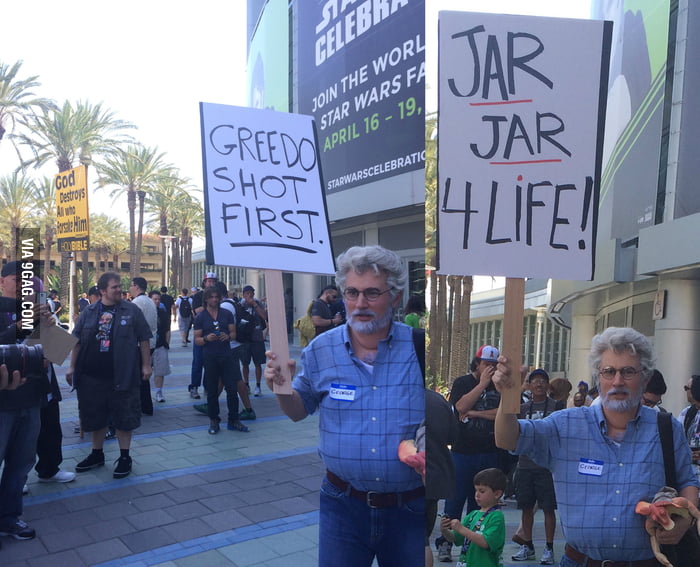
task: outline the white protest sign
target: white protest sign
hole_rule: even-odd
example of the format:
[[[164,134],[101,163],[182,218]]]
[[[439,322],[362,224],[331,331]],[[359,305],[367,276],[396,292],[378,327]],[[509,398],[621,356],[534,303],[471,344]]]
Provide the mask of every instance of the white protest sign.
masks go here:
[[[211,264],[323,274],[335,273],[325,201],[320,174],[313,121],[311,117],[286,113],[200,102],[203,153],[206,241],[206,262]]]
[[[447,274],[576,279],[593,279],[595,242],[611,30],[611,22],[442,11],[439,16],[438,224],[438,273]]]

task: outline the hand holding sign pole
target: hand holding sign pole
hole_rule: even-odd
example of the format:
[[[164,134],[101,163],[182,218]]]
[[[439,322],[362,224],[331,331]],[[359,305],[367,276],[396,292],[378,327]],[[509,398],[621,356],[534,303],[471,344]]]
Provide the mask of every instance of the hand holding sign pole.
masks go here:
[[[502,351],[509,361],[512,374],[519,371],[522,355],[524,300],[524,278],[593,279],[598,201],[601,173],[608,70],[612,26],[610,22],[473,13],[441,12],[439,18],[438,272],[442,274],[506,276]],[[519,413],[520,387],[504,391],[502,402],[507,413]]]
[[[291,394],[291,380],[287,364],[289,358],[281,271],[332,274],[334,269],[325,199],[319,165],[315,126],[312,117],[273,111],[206,103],[200,103],[203,152],[205,209],[206,259],[208,264],[264,269],[271,343],[271,349],[275,354],[285,376],[285,384],[274,392]]]

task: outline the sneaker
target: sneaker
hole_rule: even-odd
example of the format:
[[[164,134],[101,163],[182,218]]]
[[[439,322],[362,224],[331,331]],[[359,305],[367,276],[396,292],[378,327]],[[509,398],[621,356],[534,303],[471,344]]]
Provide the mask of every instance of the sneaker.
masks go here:
[[[108,430],[105,435],[105,440],[111,440],[116,438],[116,431],[114,427],[109,427]]]
[[[31,528],[23,521],[18,519],[15,523],[7,527],[0,527],[0,536],[11,536],[18,540],[26,540],[33,539],[36,535],[35,530]]]
[[[250,409],[245,409],[239,413],[239,419],[242,420],[255,420],[256,416],[255,412],[252,408]]]
[[[198,392],[198,388],[196,387],[194,388],[190,388],[190,397],[193,399],[201,399],[201,397],[199,393]]]
[[[113,478],[117,479],[124,478],[129,475],[132,469],[132,460],[130,456],[125,457],[119,457],[115,462],[115,468],[113,474]]]
[[[531,560],[535,558],[535,553],[534,549],[529,547],[526,545],[521,545],[520,550],[514,555],[510,558],[514,561],[526,561]]]
[[[256,385],[254,393],[255,398],[256,397],[260,397],[262,394],[260,385]]]
[[[208,433],[211,435],[217,434],[220,430],[219,420],[211,420],[209,430],[208,428]]]
[[[156,402],[162,403],[166,401],[165,400],[161,391],[157,391],[155,396]]]
[[[39,477],[39,482],[46,483],[66,483],[74,481],[76,476],[73,472],[63,471],[59,469],[57,473],[51,477],[47,478],[43,478]]]
[[[452,546],[449,541],[444,540],[438,544],[436,540],[436,544],[438,555],[438,562],[452,562]]]
[[[542,565],[553,565],[554,561],[553,550],[546,547],[541,558],[540,563]]]
[[[23,487],[22,493],[23,495],[27,495],[29,493],[29,489],[27,484],[24,484]]]
[[[88,471],[98,467],[104,466],[105,462],[104,458],[104,454],[99,454],[91,452],[86,458],[76,465],[75,471],[79,473]]]
[[[202,404],[197,404],[193,405],[193,408],[197,411],[205,415],[208,415],[208,406],[207,402]]]
[[[244,432],[249,432],[249,428],[243,424],[239,421],[235,421],[235,422],[227,424],[227,428],[228,430]]]

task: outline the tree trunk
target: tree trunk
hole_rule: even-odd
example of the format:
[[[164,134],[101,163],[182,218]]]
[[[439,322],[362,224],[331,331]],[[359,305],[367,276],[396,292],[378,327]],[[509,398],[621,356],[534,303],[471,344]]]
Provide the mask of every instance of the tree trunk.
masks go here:
[[[135,218],[136,202],[136,193],[132,185],[128,187],[127,198],[129,217],[129,252],[130,276],[133,277],[136,275],[134,271],[136,260],[135,256],[136,244]]]
[[[51,248],[53,244],[53,230],[49,228],[46,230],[44,240],[44,266],[43,277],[44,287],[47,288],[48,286],[48,277],[51,271]]]
[[[135,260],[136,264],[131,271],[135,276],[140,276],[141,270],[142,247],[145,199],[145,192],[140,190],[141,191],[137,191],[138,201],[138,225],[136,237],[137,240],[135,254]]]

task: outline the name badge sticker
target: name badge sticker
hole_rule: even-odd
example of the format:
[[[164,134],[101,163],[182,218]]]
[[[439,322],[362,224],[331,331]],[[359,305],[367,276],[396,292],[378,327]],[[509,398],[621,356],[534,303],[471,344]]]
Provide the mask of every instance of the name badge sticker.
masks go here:
[[[352,385],[332,383],[329,390],[329,395],[331,399],[343,401],[354,401],[356,393],[356,386]]]
[[[592,476],[601,476],[603,471],[604,462],[599,460],[587,459],[581,458],[579,464],[578,469],[578,473],[580,474]]]

